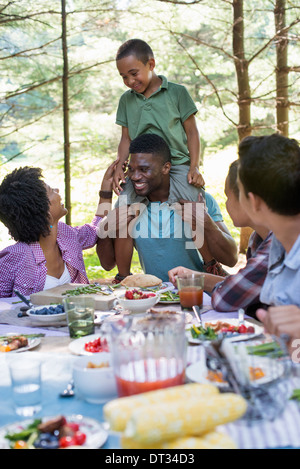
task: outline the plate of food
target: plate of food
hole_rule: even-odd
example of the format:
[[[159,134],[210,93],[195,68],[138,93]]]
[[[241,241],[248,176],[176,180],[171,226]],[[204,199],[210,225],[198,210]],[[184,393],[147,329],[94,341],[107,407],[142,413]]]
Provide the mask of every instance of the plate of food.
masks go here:
[[[109,348],[107,339],[101,334],[90,334],[92,335],[85,336],[74,340],[69,344],[69,348],[72,353],[76,355],[93,355],[96,353],[109,352]]]
[[[243,369],[249,380],[250,384],[257,386],[268,384],[282,376],[284,372],[284,365],[267,357],[249,357],[247,365],[247,369]],[[210,383],[222,389],[228,388],[228,384],[224,378],[221,370],[209,370],[203,361],[199,361],[187,367],[186,372],[186,376],[189,381],[200,383]]]
[[[59,304],[54,304],[52,305],[46,305],[33,307],[26,311],[26,314],[31,318],[33,322],[38,323],[66,323],[66,314],[63,305]]]
[[[239,325],[238,319],[229,319],[225,321],[218,320],[216,321],[210,321],[204,322],[203,326],[198,325],[194,324],[190,327],[187,327],[187,336],[190,343],[195,344],[200,344],[204,341],[209,341],[217,339],[220,335],[228,337],[236,337],[237,341],[238,339],[242,340],[246,338],[248,339],[253,337],[253,338],[263,333],[264,330],[262,326],[257,325],[245,320],[243,324]]]
[[[43,334],[19,335],[15,333],[11,333],[0,337],[0,352],[4,352],[15,353],[26,351],[34,348],[38,346],[41,341],[40,337],[45,335]]]
[[[45,417],[25,420],[4,426],[0,430],[0,449],[55,449],[74,448],[91,449],[100,448],[107,440],[108,434],[101,423],[91,418],[88,418],[81,415],[72,415],[68,416]]]
[[[177,290],[165,290],[167,291],[162,291],[160,294],[160,298],[159,303],[168,304],[179,304],[180,302],[180,300],[179,295]]]

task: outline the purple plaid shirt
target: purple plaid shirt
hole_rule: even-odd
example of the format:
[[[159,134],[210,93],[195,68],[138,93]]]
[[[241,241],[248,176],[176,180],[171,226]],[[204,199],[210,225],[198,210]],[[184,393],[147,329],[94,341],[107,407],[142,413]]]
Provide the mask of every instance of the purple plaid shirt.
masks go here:
[[[44,289],[47,272],[46,261],[44,254],[38,242],[28,244],[21,242],[17,242],[16,244],[9,246],[0,252],[0,298],[16,296],[13,290],[15,289],[26,296]],[[86,273],[83,257],[82,250],[95,246],[98,238],[96,230],[99,222],[101,218],[96,216],[91,223],[78,227],[72,227],[62,222],[58,222],[58,227],[57,242],[61,252],[63,260],[65,261],[70,274],[72,283],[80,283],[85,284],[89,283]]]
[[[249,244],[247,252],[247,263],[245,267],[239,270],[236,274],[228,276],[221,282],[216,285],[213,290],[211,299],[212,305],[215,310],[224,312],[235,311],[240,308],[246,308],[251,305],[259,302],[259,295],[268,270],[268,263],[269,253],[272,237],[271,231],[264,240],[254,231],[249,240]]]

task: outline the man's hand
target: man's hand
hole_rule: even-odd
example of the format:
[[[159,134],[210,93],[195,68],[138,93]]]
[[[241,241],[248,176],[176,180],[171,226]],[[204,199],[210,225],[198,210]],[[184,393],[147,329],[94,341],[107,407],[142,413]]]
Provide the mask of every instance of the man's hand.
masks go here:
[[[189,184],[193,185],[196,187],[200,188],[205,186],[205,182],[203,177],[199,171],[200,170],[196,167],[190,167],[187,178],[188,178],[188,180]]]
[[[176,277],[188,274],[194,274],[199,272],[197,272],[192,270],[181,266],[174,268],[169,271],[168,274],[170,282],[172,282],[176,288],[177,284]]]
[[[259,309],[256,312],[257,318],[263,323],[267,332],[280,337],[281,334],[286,334],[290,339],[287,344],[289,353],[293,358],[293,353],[298,351],[300,343],[300,307],[293,305],[281,305],[279,306],[272,306],[267,309],[269,310]],[[295,354],[296,359],[299,360],[299,352]]]
[[[181,217],[183,221],[189,224],[193,232],[199,234],[204,232],[204,220],[206,209],[206,205],[203,197],[201,193],[199,193],[198,200],[197,202],[181,199],[177,203],[173,204],[173,207],[177,213]],[[203,238],[201,244],[201,246],[203,242]]]
[[[140,215],[141,211],[140,203],[136,203],[129,205],[122,205],[111,211],[102,219],[98,226],[97,231],[98,237],[101,238],[109,237],[114,239],[118,237],[119,238],[127,238],[128,234],[131,235],[131,222]]]

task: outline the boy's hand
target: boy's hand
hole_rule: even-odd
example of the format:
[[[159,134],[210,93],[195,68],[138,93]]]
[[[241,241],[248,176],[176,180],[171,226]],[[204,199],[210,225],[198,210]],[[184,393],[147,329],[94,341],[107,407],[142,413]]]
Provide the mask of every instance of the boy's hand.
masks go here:
[[[200,187],[198,188],[205,186],[205,182],[203,177],[199,171],[200,170],[196,167],[190,167],[188,174],[188,182],[196,187]]]
[[[112,187],[114,192],[119,196],[122,191],[121,183],[125,183],[125,173],[126,163],[123,163],[118,161],[117,165],[116,165],[113,177],[113,183]]]
[[[115,170],[119,162],[118,158],[117,160],[112,163],[107,169],[103,177],[101,185],[101,190],[104,191],[111,191],[112,189],[114,173],[115,173]]]

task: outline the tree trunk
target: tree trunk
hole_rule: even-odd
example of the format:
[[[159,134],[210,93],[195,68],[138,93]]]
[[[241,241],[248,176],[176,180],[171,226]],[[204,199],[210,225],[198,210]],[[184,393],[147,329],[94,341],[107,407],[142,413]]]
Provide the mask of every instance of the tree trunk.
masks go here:
[[[284,29],[286,25],[285,12],[285,0],[276,0],[274,12],[275,20],[275,26],[277,35],[276,42],[276,54],[277,58],[276,77],[276,114],[277,130],[284,136],[288,137],[289,131],[289,124],[288,120],[289,116],[288,82],[288,44],[287,33]]]
[[[248,68],[248,63],[245,58],[244,47],[244,31],[243,8],[243,0],[233,0],[233,44],[233,53],[238,85],[238,96],[239,118],[238,132],[239,140],[240,141],[245,137],[251,135],[251,118],[250,109],[251,101]]]
[[[71,194],[70,183],[71,179],[70,172],[70,150],[69,127],[69,110],[68,87],[68,76],[69,72],[68,65],[67,37],[66,14],[66,4],[65,0],[61,0],[62,12],[62,41],[63,63],[63,76],[62,80],[63,102],[63,117],[64,139],[64,161],[65,183],[65,207],[67,208],[68,212],[66,216],[66,223],[70,225],[71,223]]]
[[[233,51],[238,87],[238,97],[239,119],[238,131],[239,141],[240,141],[247,136],[251,135],[251,115],[250,111],[251,101],[251,97],[249,81],[248,67],[248,63],[245,58],[244,45],[244,27],[243,0],[233,0]],[[250,228],[244,227],[246,228],[241,228],[239,252],[244,253],[246,252],[250,235],[253,230]]]

